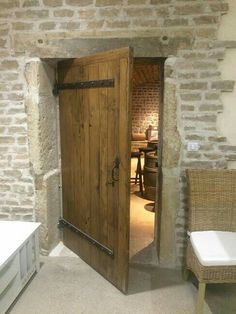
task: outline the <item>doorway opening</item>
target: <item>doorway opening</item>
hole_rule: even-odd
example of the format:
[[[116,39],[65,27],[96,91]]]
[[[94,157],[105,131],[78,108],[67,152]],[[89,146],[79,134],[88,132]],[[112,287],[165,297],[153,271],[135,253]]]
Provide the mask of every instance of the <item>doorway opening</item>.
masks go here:
[[[158,235],[160,231],[158,225],[160,221],[161,205],[161,163],[162,141],[162,117],[163,95],[163,88],[164,58],[134,58],[133,77],[132,105],[131,110],[132,119],[131,150],[130,196],[130,264],[135,263],[155,265],[158,263]]]
[[[35,174],[36,190],[36,213],[37,217],[43,224],[40,241],[45,244],[43,247],[45,251],[50,251],[55,245],[59,238],[59,232],[56,227],[60,214],[60,210],[61,206],[56,206],[57,212],[55,209],[55,202],[51,195],[56,195],[59,204],[61,199],[60,168],[60,153],[58,158],[52,158],[50,147],[58,148],[59,127],[55,133],[55,123],[57,120],[57,99],[52,94],[52,90],[55,82],[55,78],[54,74],[56,70],[58,60],[42,60],[30,62],[28,69],[29,94],[27,100],[32,111],[28,110],[29,129],[32,129],[31,136],[31,159]],[[175,243],[173,240],[173,235],[175,231],[175,222],[173,213],[176,206],[177,193],[171,193],[176,190],[178,177],[175,172],[169,171],[169,161],[168,156],[174,156],[177,160],[178,151],[173,150],[172,142],[178,142],[176,130],[176,109],[175,86],[167,80],[165,86],[165,111],[162,115],[163,91],[163,85],[164,61],[166,68],[172,66],[172,61],[161,58],[135,58],[135,64],[141,63],[146,64],[154,63],[158,64],[160,72],[158,76],[160,80],[158,136],[158,151],[157,155],[158,161],[158,183],[155,188],[156,196],[155,202],[150,200],[145,200],[149,203],[155,203],[155,214],[151,213],[153,218],[152,238],[150,242],[151,252],[151,259],[146,258],[145,263],[157,262],[157,253],[162,264],[167,261],[171,266],[176,264],[169,262],[173,254],[173,259],[175,262],[174,253],[170,256],[170,252],[175,252]],[[119,179],[126,177],[127,173],[126,185],[121,182],[120,186],[122,190],[128,192],[129,180],[129,167],[124,168],[120,167],[124,174]],[[163,165],[161,165],[162,129],[165,131],[165,139],[170,137],[173,141],[164,143],[165,150],[163,152]],[[120,145],[126,145],[122,151],[127,151],[126,157],[128,166],[130,159],[130,151],[129,153],[130,141],[120,141]],[[36,148],[45,147],[45,138],[49,139],[50,141],[48,146],[49,150],[47,154],[41,154],[42,150]],[[51,101],[47,107],[50,112],[45,120],[45,112],[43,109],[48,103],[44,102],[45,95],[48,95],[47,100]],[[132,254],[133,244],[131,238],[131,263],[137,261],[136,259],[140,254]],[[116,91],[122,93],[126,92],[125,81],[121,80],[122,87]],[[159,236],[160,232],[160,225],[161,203],[163,203],[161,237]],[[127,118],[127,110],[120,120],[123,132],[124,118]],[[144,153],[142,152],[141,163],[144,171]],[[110,165],[108,174],[112,174],[113,159]],[[118,183],[109,184],[109,188],[113,189]],[[39,89],[35,89],[31,82],[33,81]],[[49,230],[55,237],[56,238],[49,237]],[[161,179],[163,176],[163,189],[161,189]],[[125,139],[127,139],[130,133],[128,129]],[[156,131],[154,128],[154,133],[147,132],[151,137]],[[31,105],[31,99],[38,102]],[[51,160],[56,160],[55,165],[50,163]],[[127,213],[124,217],[130,223]],[[48,133],[56,136],[51,137],[47,136]],[[139,182],[134,186],[139,189]],[[128,237],[123,237],[124,241],[128,240]],[[41,97],[35,97],[36,92]],[[113,131],[108,134],[118,134]],[[145,182],[144,183],[143,190],[145,194]],[[128,72],[123,70],[122,75]],[[144,181],[144,173],[142,173],[142,178]],[[128,250],[125,250],[128,258]],[[138,252],[144,251],[145,247]],[[112,128],[114,131],[114,126],[112,123]],[[60,149],[55,149],[56,153]],[[160,195],[163,194],[162,201]],[[124,62],[121,65],[126,66]],[[112,78],[111,74],[108,79]],[[51,123],[48,122],[50,118]],[[162,170],[164,174],[162,177]],[[112,211],[116,213],[119,211]]]

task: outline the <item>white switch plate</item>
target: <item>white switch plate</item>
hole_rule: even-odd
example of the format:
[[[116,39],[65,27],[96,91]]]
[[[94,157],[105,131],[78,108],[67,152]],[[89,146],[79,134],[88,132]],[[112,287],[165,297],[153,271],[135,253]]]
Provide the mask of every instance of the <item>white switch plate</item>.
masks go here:
[[[187,150],[190,151],[198,151],[199,149],[199,143],[197,142],[188,142],[187,146]]]

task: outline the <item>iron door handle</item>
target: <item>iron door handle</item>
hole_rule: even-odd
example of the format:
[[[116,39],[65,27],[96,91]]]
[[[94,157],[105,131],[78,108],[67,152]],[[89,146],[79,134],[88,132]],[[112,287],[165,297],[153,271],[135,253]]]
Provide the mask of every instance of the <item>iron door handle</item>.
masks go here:
[[[115,185],[115,182],[119,181],[119,169],[120,161],[119,157],[116,157],[114,161],[113,160],[113,165],[111,173],[111,181],[107,183],[110,184],[113,186]]]

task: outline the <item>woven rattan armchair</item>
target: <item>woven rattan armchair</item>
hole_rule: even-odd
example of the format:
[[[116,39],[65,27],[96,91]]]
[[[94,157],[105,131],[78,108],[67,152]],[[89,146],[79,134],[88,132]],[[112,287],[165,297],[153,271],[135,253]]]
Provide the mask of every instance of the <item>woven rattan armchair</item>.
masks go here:
[[[188,226],[189,236],[187,247],[186,265],[185,276],[189,269],[194,273],[199,282],[197,306],[196,309],[197,314],[203,313],[203,309],[206,283],[236,283],[236,186],[236,170],[229,170],[219,169],[215,170],[201,169],[190,169],[185,173],[187,174],[188,192],[189,218],[189,222]],[[198,242],[193,242],[194,236],[200,237],[203,253],[206,254],[204,262],[202,261],[201,257],[202,252],[198,251]],[[213,243],[209,242],[212,237]]]

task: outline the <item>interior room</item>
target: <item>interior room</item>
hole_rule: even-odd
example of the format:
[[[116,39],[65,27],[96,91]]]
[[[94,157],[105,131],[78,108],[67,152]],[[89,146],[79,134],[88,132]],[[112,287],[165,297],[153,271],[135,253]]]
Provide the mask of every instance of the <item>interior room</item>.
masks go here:
[[[159,119],[159,111],[161,95],[160,72],[160,65],[157,60],[149,59],[140,59],[136,58],[134,63],[133,76],[132,109],[132,122],[131,153],[130,204],[130,263],[156,264],[157,260],[157,255],[153,244],[154,240],[155,218],[158,201],[156,196],[157,194],[158,170],[158,141]]]

